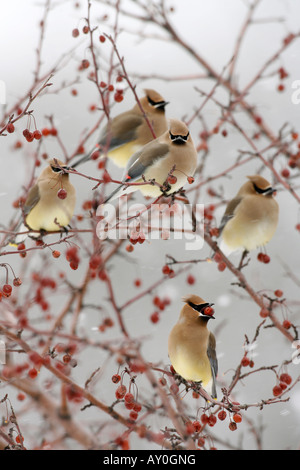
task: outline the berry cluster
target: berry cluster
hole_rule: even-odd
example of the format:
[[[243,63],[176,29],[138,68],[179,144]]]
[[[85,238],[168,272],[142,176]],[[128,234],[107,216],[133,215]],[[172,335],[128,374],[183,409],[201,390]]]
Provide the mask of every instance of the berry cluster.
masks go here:
[[[164,309],[165,311],[166,306],[170,305],[171,302],[169,298],[167,297],[166,297],[162,299],[158,296],[156,295],[153,299],[152,301],[153,305],[157,308],[150,316],[150,321],[155,324],[156,323],[159,321],[160,317],[160,311],[161,313]]]
[[[213,260],[217,263],[218,267],[218,270],[222,272],[223,271],[226,269],[226,263],[224,262],[222,257],[220,253],[215,253],[214,256]]]
[[[35,272],[32,275],[32,279],[36,286],[35,302],[39,305],[43,311],[48,311],[49,309],[49,304],[46,300],[45,297],[44,290],[48,288],[48,289],[55,290],[57,286],[57,285],[56,281],[52,278],[48,277],[41,277],[39,273]]]
[[[129,419],[133,422],[137,420],[139,412],[141,411],[142,407],[136,400],[133,394],[128,391],[126,386],[125,385],[121,383],[117,388],[115,392],[115,396],[117,400],[124,400],[124,404],[126,409],[130,410],[129,417]],[[118,374],[114,374],[112,377],[112,381],[116,384],[121,382],[121,376]]]
[[[264,263],[264,264],[268,264],[270,261],[271,260],[269,255],[266,254],[262,252],[258,253],[257,257],[258,261]]]
[[[66,252],[66,259],[69,263],[71,269],[76,270],[78,269],[78,264],[79,266],[80,259],[78,255],[78,248],[75,246],[73,246],[69,248],[68,249]]]
[[[275,397],[280,396],[287,387],[287,386],[291,384],[292,380],[291,376],[290,375],[286,373],[282,373],[279,377],[279,381],[278,382],[273,388],[273,394]]]

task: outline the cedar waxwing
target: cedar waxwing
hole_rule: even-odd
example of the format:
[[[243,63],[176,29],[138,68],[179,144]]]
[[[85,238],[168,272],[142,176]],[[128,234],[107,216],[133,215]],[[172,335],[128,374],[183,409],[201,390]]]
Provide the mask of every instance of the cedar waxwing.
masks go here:
[[[63,227],[67,227],[73,215],[76,199],[75,188],[69,181],[69,174],[64,172],[60,167],[68,169],[63,162],[55,158],[49,161],[49,165],[44,169],[38,178],[35,185],[31,188],[29,192],[23,208],[25,219],[25,223],[28,228],[33,230],[58,231]],[[15,238],[15,243],[20,243],[24,238],[21,234]],[[23,231],[25,227],[18,231]]]
[[[222,237],[220,245],[220,249],[227,255],[234,251],[239,250],[249,251],[263,246],[269,242],[273,236],[277,227],[278,221],[279,208],[278,204],[273,197],[274,190],[266,179],[259,175],[248,176],[249,180],[242,186],[237,194],[228,204],[219,228],[219,234]]]
[[[216,387],[216,378],[218,371],[218,364],[216,354],[216,343],[214,335],[207,329],[207,322],[213,317],[212,303],[207,303],[200,297],[196,295],[189,295],[182,300],[186,303],[180,313],[178,321],[173,328],[170,333],[168,341],[168,354],[172,365],[176,372],[184,379],[188,381],[201,382],[201,385],[213,398],[217,398]]]
[[[110,196],[106,199],[105,203],[123,195],[139,190],[146,196],[157,197],[162,194],[161,188],[157,185],[158,184],[162,186],[171,174],[169,184],[163,194],[172,194],[184,186],[189,176],[193,176],[195,172],[197,163],[197,152],[187,126],[182,122],[175,119],[171,119],[169,129],[159,137],[145,145],[142,149],[133,154],[128,163],[122,179],[123,183],[114,190]],[[144,181],[142,177],[147,181],[154,180],[157,184],[131,185],[126,185],[126,183],[140,182]]]
[[[154,139],[153,135],[148,123],[143,115],[139,105],[136,103],[134,107],[130,110],[120,114],[113,118],[103,131],[98,142],[99,146],[105,148],[108,144],[108,152],[107,156],[112,159],[117,166],[124,168],[133,154],[147,143]],[[146,95],[140,99],[140,103],[152,127],[155,136],[158,137],[168,129],[168,125],[165,115],[165,106],[168,104],[159,93],[150,89],[145,90]],[[73,168],[89,160],[91,153],[89,153],[74,164]]]

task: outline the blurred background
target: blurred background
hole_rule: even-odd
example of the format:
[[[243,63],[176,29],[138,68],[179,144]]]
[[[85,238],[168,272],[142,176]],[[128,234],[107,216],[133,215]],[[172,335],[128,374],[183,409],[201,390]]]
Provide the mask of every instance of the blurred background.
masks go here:
[[[237,286],[231,284],[237,281],[229,271],[219,272],[216,263],[187,264],[183,273],[162,283],[154,292],[129,306],[124,313],[125,324],[132,337],[141,339],[144,358],[162,368],[168,366],[167,337],[179,314],[182,305],[181,296],[194,292],[215,304],[216,318],[209,326],[216,335],[219,366],[218,390],[229,385],[235,370],[244,355],[245,334],[251,341],[260,322],[259,307]],[[89,70],[79,72],[78,67],[83,58],[91,61],[88,37],[81,32],[87,12],[87,1],[51,1],[40,58],[41,64],[40,76],[47,76],[60,59],[60,64],[50,81],[54,84],[32,104],[37,128],[49,127],[49,115],[53,119],[67,153],[72,154],[83,136],[93,127],[101,115],[99,97],[94,83],[88,79]],[[117,45],[130,78],[141,97],[144,88],[155,88],[170,102],[166,109],[168,118],[174,117],[188,121],[204,100],[199,91],[210,92],[215,82],[202,76],[205,72],[193,57],[168,38],[167,33],[156,27],[120,13],[118,21]],[[173,0],[165,4],[173,9],[169,18],[176,32],[220,74],[232,57],[241,28],[247,15],[249,2],[238,0],[185,0]],[[251,253],[251,261],[243,272],[252,287],[271,296],[275,289],[282,289],[287,306],[275,311],[280,321],[287,317],[299,327],[299,291],[300,269],[299,232],[295,228],[300,219],[298,202],[283,188],[276,184],[280,215],[278,230],[266,249],[272,261],[267,265],[257,262],[255,253]],[[14,0],[2,4],[0,22],[2,45],[0,78],[6,85],[6,105],[1,106],[3,114],[30,90],[36,68],[40,29],[39,25],[44,13],[45,1]],[[263,449],[298,449],[300,436],[300,387],[294,386],[288,402],[247,409],[236,434],[228,430],[228,423],[219,423],[210,430],[217,448],[231,448],[256,449],[259,435]],[[283,39],[291,32],[299,33],[300,3],[292,0],[261,0],[254,14],[255,22],[247,29],[236,64],[234,83],[241,91],[281,46]],[[179,261],[208,258],[213,254],[207,245],[195,252],[185,250],[185,240],[146,240],[143,245],[136,245],[133,253],[122,252],[110,260],[109,269],[119,306],[162,277],[161,269],[170,254]],[[247,99],[276,135],[285,124],[288,131],[299,131],[300,106],[292,102],[293,82],[300,79],[300,40],[295,40],[250,89]],[[6,228],[17,212],[11,205],[23,192],[33,173],[37,176],[45,162],[34,170],[37,143],[26,143],[21,133],[27,126],[27,117],[16,122],[16,133],[1,138],[1,223]],[[101,370],[93,391],[98,398],[109,404],[115,389],[110,376],[118,370],[115,358],[100,349],[86,348],[78,356],[78,366],[71,374],[82,385],[98,366]],[[233,126],[226,124],[227,138],[220,133],[211,138],[201,179],[221,173],[236,162],[240,151],[252,150]],[[80,315],[78,333],[95,341],[106,340],[123,341],[117,325],[101,335],[97,328],[103,315],[113,315],[105,286],[96,282],[88,287],[90,304],[100,309],[86,307]],[[277,365],[291,359],[294,349],[279,331],[271,327],[262,329],[251,354],[256,368]],[[269,169],[263,169],[259,160],[254,159],[202,188],[197,202],[214,205],[216,201],[206,190],[211,187],[226,200],[234,196],[247,175],[259,172],[274,183]],[[250,375],[234,389],[233,398],[241,403],[255,403],[272,397],[272,389],[276,382],[275,373],[267,370]],[[48,254],[42,251],[30,255],[26,270],[42,271],[54,276],[61,271],[66,272],[70,282],[79,283],[85,270],[71,272],[64,257],[52,263]],[[26,446],[34,445],[43,426],[42,419],[29,405],[19,404],[15,398],[17,391],[11,388],[9,392],[21,427],[26,427]],[[98,28],[96,35],[112,34],[116,18],[116,11],[100,1],[91,1],[91,23]],[[74,405],[78,418],[98,430],[99,422],[105,422],[105,442],[114,437],[118,426],[94,409],[82,412]],[[78,193],[75,215],[83,214],[82,203],[91,198],[93,182],[71,174]],[[2,259],[10,264],[24,281],[17,294],[20,304],[32,281],[23,270],[23,261],[14,254]],[[106,81],[112,51],[110,42],[96,44],[101,79]],[[220,109],[211,99],[202,110],[202,115],[208,129],[212,129],[222,114]],[[153,295],[172,298],[171,304],[161,313],[159,323],[153,324],[149,317],[154,312]],[[62,149],[55,137],[43,138],[39,152],[58,157],[62,157]],[[112,116],[133,106],[135,96],[126,88],[123,101],[112,106]],[[244,130],[253,135],[256,125],[240,110],[235,117]],[[196,145],[200,144],[204,120],[193,119],[190,130]],[[33,324],[41,328],[48,324],[38,307],[32,306],[29,314]],[[51,315],[53,319],[64,301],[64,287],[51,298]],[[137,15],[142,12],[133,0],[121,0],[120,9]],[[139,394],[145,400],[153,394],[142,377],[138,377]],[[131,448],[158,448],[153,444],[131,436]],[[196,416],[199,403],[187,395],[184,400],[191,416]],[[92,162],[81,167],[85,175],[99,176],[98,165]],[[42,370],[38,381],[54,395],[57,391]],[[168,424],[155,413],[149,420],[156,431]],[[279,173],[287,166],[286,156],[278,155],[274,166]],[[219,86],[214,97],[226,105],[230,96]],[[278,91],[280,66],[288,71],[282,92]],[[108,170],[115,179],[121,178],[122,171],[109,162]],[[291,182],[299,192],[299,170],[291,170]],[[290,364],[287,371],[294,378],[299,377],[300,365]],[[86,150],[90,150],[97,139],[97,132],[87,141]],[[269,141],[262,138],[257,141],[258,149],[264,149]],[[225,207],[221,204],[215,214],[218,223]],[[89,227],[86,218],[81,222],[73,222],[79,228]],[[196,282],[192,286],[186,281],[189,274],[194,276]],[[22,149],[14,150],[16,140],[23,141]],[[80,30],[79,38],[71,37],[74,27]],[[133,283],[137,278],[143,282],[140,291]],[[84,245],[91,242],[88,235],[81,237]],[[4,305],[0,304],[0,315],[5,319]],[[144,202],[143,198],[136,193],[134,201]],[[8,392],[4,383],[0,397]],[[239,254],[230,258],[238,264]],[[69,448],[76,448],[76,443],[70,441]],[[82,254],[82,264],[89,262]],[[275,152],[264,153],[269,158]]]

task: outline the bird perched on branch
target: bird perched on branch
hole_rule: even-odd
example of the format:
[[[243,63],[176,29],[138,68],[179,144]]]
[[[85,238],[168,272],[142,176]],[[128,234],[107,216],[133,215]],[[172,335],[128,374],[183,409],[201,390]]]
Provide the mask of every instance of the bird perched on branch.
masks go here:
[[[106,200],[105,202],[112,200],[125,194],[129,194],[139,189],[146,196],[157,197],[163,194],[169,195],[177,191],[183,187],[187,181],[187,178],[193,176],[195,172],[197,163],[197,152],[187,126],[183,122],[176,119],[171,119],[169,129],[156,139],[150,142],[133,154],[128,163],[122,179],[122,184],[117,187]],[[130,183],[141,183],[151,181],[152,183],[133,185]]]
[[[229,202],[227,206],[219,228],[219,235],[221,238],[220,248],[226,256],[237,250],[249,251],[265,245],[270,241],[274,234],[278,225],[279,207],[277,202],[273,196],[275,191],[267,180],[259,175],[248,176],[248,181],[242,185],[236,196]]]
[[[214,335],[207,329],[207,324],[210,319],[214,318],[212,306],[213,304],[205,302],[202,298],[196,295],[190,295],[182,299],[185,303],[180,313],[178,321],[173,328],[170,333],[168,341],[168,352],[171,363],[176,372],[184,379],[188,381],[201,382],[201,386],[214,398],[217,398],[216,387],[216,378],[218,371],[218,364],[216,354],[216,343]]]
[[[150,89],[145,90],[146,95],[140,99],[140,106],[137,102],[132,109],[118,115],[111,120],[103,130],[100,136],[98,144],[101,152],[101,148],[108,151],[107,156],[118,166],[124,168],[132,154],[139,150],[143,146],[155,138],[159,136],[168,129],[167,121],[165,115],[165,106],[168,104],[160,94],[154,90]],[[89,160],[93,152],[91,152],[83,157],[72,165],[73,168]]]
[[[29,228],[36,231],[59,231],[63,228],[67,227],[73,215],[76,201],[76,192],[74,187],[69,180],[69,174],[63,170],[70,169],[64,163],[57,159],[53,158],[49,162],[48,166],[44,169],[38,178],[35,185],[30,189],[23,208],[25,223],[17,230],[20,232]],[[13,243],[17,244],[24,240],[24,236],[18,234]]]

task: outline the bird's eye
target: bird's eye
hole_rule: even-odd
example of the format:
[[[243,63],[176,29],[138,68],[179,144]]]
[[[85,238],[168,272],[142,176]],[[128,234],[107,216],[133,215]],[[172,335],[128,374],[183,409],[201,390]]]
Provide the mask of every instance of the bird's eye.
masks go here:
[[[158,104],[156,102],[152,100],[148,95],[147,97],[148,103],[152,106],[154,107]]]
[[[62,172],[62,168],[57,167],[53,166],[51,166],[52,171],[57,173]]]
[[[273,192],[273,189],[270,187],[263,189],[259,188],[254,182],[253,185],[253,186],[255,190],[258,194],[269,194]]]
[[[169,132],[170,138],[174,143],[184,143],[188,140],[189,134],[189,133],[186,135],[173,135],[170,130]]]
[[[189,306],[193,308],[195,310],[200,313],[204,313],[203,312],[205,309],[206,308],[210,306],[210,304],[208,303],[201,304],[197,305],[191,302],[188,302]]]

